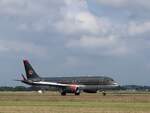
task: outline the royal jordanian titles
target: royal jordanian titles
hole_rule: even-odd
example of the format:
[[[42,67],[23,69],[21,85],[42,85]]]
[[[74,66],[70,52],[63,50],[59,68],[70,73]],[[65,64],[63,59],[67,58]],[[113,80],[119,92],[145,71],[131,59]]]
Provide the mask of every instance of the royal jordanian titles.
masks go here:
[[[70,77],[40,77],[35,71],[31,65],[28,60],[23,60],[24,66],[25,67],[26,77],[22,74],[22,80],[18,80],[24,83],[32,86],[45,87],[54,88],[59,91],[61,95],[66,95],[66,93],[74,93],[76,95],[80,95],[81,92],[92,93],[96,93],[98,91],[105,91],[107,89],[114,88],[118,86],[118,83],[111,78],[110,77],[102,76],[88,76]]]

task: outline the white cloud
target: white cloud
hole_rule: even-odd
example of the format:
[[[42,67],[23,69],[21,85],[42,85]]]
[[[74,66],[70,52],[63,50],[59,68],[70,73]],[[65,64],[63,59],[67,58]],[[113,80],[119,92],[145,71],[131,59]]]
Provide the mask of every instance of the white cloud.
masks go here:
[[[139,23],[135,22],[130,22],[129,26],[128,27],[128,31],[130,35],[137,35],[146,33],[150,32],[150,21],[146,22],[147,21],[143,22],[137,22]]]
[[[1,0],[0,3],[0,14],[10,15],[23,16],[30,16],[32,17],[36,15],[36,16],[40,15],[44,15],[43,16],[47,14],[57,10],[58,9],[54,9],[54,7],[58,7],[62,5],[63,2],[60,1],[60,2],[46,0],[42,1],[44,0],[39,0],[38,2],[35,0],[29,0],[31,1],[25,0]]]
[[[60,17],[60,8],[64,6],[64,1],[58,1],[60,2],[54,1],[44,0],[39,0],[38,2],[35,0],[29,0],[31,1],[25,0],[1,0],[0,3],[0,16],[3,17],[7,17],[10,23],[11,22],[15,23],[15,28],[27,31],[27,30],[34,31],[39,31],[41,32],[46,30],[50,30],[51,26],[54,24],[54,20],[55,21],[57,20],[55,19]],[[56,7],[58,8],[55,8]]]
[[[118,36],[115,36],[111,35],[113,36],[103,37],[96,37],[84,36],[82,37],[78,40],[72,40],[67,43],[67,47],[70,48],[70,47],[75,48],[81,48],[85,50],[86,51],[99,55],[109,55],[118,56],[127,54],[129,52],[128,47],[124,44],[126,43],[122,41]]]
[[[116,7],[120,7],[124,6],[127,2],[129,0],[97,0],[100,4],[109,5]]]
[[[100,17],[97,16],[90,12],[87,6],[88,6],[86,1],[81,1],[79,0],[75,1],[71,0],[67,0],[66,5],[66,6],[62,8],[61,13],[62,13],[62,17],[56,24],[56,28],[61,32],[70,34],[83,33],[89,33],[98,34],[100,32],[105,33],[106,31],[106,29],[110,27],[110,22],[106,18]]]
[[[90,11],[88,4],[86,0],[70,0],[54,1],[44,0],[46,1],[39,0],[38,2],[35,0],[28,1],[24,0],[20,1],[21,0],[2,0],[0,3],[0,16],[6,15],[10,17],[10,20],[14,26],[11,26],[12,24],[7,24],[9,28],[13,28],[17,27],[17,31],[13,30],[17,35],[18,29],[23,31],[20,32],[27,31],[31,32],[36,31],[43,33],[48,32],[53,35],[52,30],[56,33],[61,33],[62,37],[65,41],[63,42],[65,46],[66,42],[68,47],[77,47],[84,48],[84,50],[93,51],[97,50],[104,51],[100,53],[106,53],[109,55],[119,54],[123,54],[128,53],[129,46],[136,44],[136,40],[135,42],[130,41],[131,36],[128,35],[142,34],[150,31],[150,26],[149,22],[130,22],[130,20],[127,21],[125,25],[119,22],[120,19],[118,17],[118,22],[114,21],[111,17],[107,16],[108,17],[97,15]],[[136,3],[132,1],[126,0],[98,0],[99,3],[103,5],[110,5],[114,7],[118,7],[122,8],[136,4],[137,5],[143,5],[144,7],[145,2],[141,2],[138,0],[136,0]],[[22,50],[31,53],[29,49],[27,50],[23,45],[21,50],[12,47],[13,50],[18,51]],[[4,52],[7,48],[3,45],[0,50]],[[36,48],[36,45],[33,44],[29,45],[32,48]],[[54,36],[55,40],[59,40],[60,39]],[[70,37],[70,39],[65,38],[65,36]],[[11,21],[11,17],[14,17],[12,21]],[[125,37],[128,40],[124,40]],[[88,48],[93,48],[91,49]]]
[[[113,36],[105,37],[94,37],[85,36],[81,37],[79,40],[75,40],[71,41],[72,42],[67,45],[70,46],[77,46],[90,48],[105,47],[111,46],[115,44],[116,44],[116,40],[117,38]]]
[[[34,43],[28,42],[15,41],[5,40],[0,40],[0,51],[1,53],[6,52],[13,52],[18,53],[31,54],[37,56],[37,55],[39,56],[43,56],[47,55],[47,49],[45,47],[36,45]]]
[[[101,28],[103,28],[103,25],[101,24],[106,24],[102,22],[100,23],[98,18],[95,17],[95,16],[88,12],[79,12],[75,14],[73,13],[67,13],[63,19],[64,20],[59,21],[56,26],[59,31],[64,32],[69,34],[76,33],[86,32],[91,33],[97,33],[101,30],[105,31]]]
[[[133,1],[129,0],[97,0],[100,4],[105,5],[107,5],[118,8],[131,8],[132,9],[137,8],[141,8],[144,9],[142,8],[150,10],[150,1],[148,0],[131,0]]]

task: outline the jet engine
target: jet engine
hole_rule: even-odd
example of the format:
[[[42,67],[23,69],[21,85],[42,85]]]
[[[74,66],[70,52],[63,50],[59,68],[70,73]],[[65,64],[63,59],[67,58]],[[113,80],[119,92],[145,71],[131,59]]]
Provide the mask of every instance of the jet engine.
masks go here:
[[[80,95],[80,90],[78,86],[79,85],[71,85],[69,86],[64,88],[60,91],[61,95],[66,95],[66,93],[74,93],[76,95]]]
[[[80,90],[78,86],[76,85],[71,85],[70,88],[73,93],[75,93],[75,95],[80,95]]]

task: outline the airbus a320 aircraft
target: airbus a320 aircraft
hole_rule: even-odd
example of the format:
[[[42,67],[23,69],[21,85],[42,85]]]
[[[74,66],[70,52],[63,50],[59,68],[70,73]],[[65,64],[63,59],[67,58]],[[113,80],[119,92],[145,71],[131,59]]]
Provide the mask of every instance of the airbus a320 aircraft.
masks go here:
[[[66,93],[74,93],[76,95],[80,95],[81,92],[91,93],[95,93],[99,90],[100,91],[110,88],[113,88],[118,86],[117,82],[115,82],[112,78],[103,76],[89,76],[71,77],[51,77],[47,78],[45,77],[41,77],[37,74],[28,61],[29,60],[23,60],[24,65],[26,74],[26,78],[22,73],[23,80],[18,80],[24,83],[32,86],[45,87],[52,87],[59,91],[61,94],[62,95],[66,95]]]

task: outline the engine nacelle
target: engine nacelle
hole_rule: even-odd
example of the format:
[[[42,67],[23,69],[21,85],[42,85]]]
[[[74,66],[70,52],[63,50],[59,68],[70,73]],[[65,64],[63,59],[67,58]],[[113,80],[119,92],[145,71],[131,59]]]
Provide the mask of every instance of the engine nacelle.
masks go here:
[[[78,87],[77,85],[71,85],[70,88],[71,92],[75,93],[77,91]]]
[[[68,87],[67,87],[64,89],[62,89],[61,93],[74,93],[75,95],[79,95],[80,94],[80,90],[78,86],[79,85],[72,85]]]

